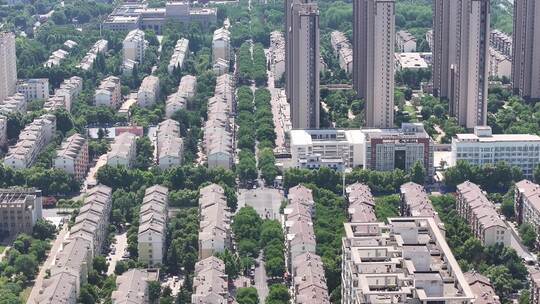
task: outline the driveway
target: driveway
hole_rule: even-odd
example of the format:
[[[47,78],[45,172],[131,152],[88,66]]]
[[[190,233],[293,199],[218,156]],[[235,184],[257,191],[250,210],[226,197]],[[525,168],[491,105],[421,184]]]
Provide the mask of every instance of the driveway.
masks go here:
[[[117,262],[121,260],[127,247],[127,232],[123,232],[123,233],[115,235],[115,250],[111,252],[108,256],[109,262],[108,260],[109,266],[107,271],[107,275],[111,275],[115,273],[114,272]]]

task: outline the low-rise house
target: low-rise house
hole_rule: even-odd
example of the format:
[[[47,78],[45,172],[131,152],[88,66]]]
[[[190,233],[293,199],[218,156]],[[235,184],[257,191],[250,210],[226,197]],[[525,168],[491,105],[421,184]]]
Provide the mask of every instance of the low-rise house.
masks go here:
[[[134,164],[136,157],[136,136],[129,132],[125,132],[116,137],[113,144],[111,144],[111,151],[107,155],[107,165],[114,166],[123,166],[127,168],[131,168]]]
[[[79,134],[74,134],[63,141],[60,149],[56,150],[56,157],[54,160],[54,167],[73,175],[78,181],[85,178],[89,163],[88,146],[88,141]]]

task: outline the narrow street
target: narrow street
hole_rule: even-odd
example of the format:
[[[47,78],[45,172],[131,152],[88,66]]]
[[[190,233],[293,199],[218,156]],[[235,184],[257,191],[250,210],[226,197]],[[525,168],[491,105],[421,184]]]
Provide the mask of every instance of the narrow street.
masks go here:
[[[257,259],[258,265],[255,269],[254,279],[255,281],[255,287],[257,290],[259,298],[260,303],[265,303],[265,300],[268,295],[269,289],[267,281],[268,278],[266,272],[265,267],[265,263],[262,252]]]
[[[108,262],[109,264],[107,272],[107,275],[111,275],[115,273],[114,272],[117,262],[121,260],[124,254],[127,247],[127,232],[123,232],[123,233],[115,235],[115,245],[114,243],[115,248],[108,257]]]
[[[285,132],[282,123],[280,119],[280,95],[281,89],[275,88],[274,81],[275,81],[273,72],[269,70],[267,71],[268,77],[268,89],[270,92],[272,97],[271,100],[272,111],[276,134],[277,135],[275,145],[276,143],[276,149],[280,150],[284,148],[285,142]]]

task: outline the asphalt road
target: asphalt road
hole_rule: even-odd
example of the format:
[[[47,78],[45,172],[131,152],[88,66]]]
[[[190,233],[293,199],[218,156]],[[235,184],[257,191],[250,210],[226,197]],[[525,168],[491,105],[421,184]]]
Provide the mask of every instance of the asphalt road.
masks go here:
[[[116,266],[117,262],[121,260],[127,247],[127,232],[123,232],[123,233],[115,235],[115,249],[114,254],[109,254],[110,260],[108,261],[109,265],[107,272],[107,275],[111,275],[114,274],[114,270]]]
[[[265,263],[261,253],[257,259],[259,266],[255,268],[255,273],[254,277],[255,283],[255,287],[257,290],[259,298],[260,303],[265,303],[265,300],[268,294],[269,290],[267,282],[267,275],[265,269]]]

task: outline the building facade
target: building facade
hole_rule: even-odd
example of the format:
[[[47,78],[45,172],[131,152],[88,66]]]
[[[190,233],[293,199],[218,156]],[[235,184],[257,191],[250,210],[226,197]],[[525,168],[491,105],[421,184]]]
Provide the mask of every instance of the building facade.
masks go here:
[[[166,230],[168,218],[168,188],[156,185],[146,189],[144,198],[140,209],[138,235],[138,261],[150,266],[161,265],[163,262],[163,257],[166,252]]]
[[[60,149],[56,151],[56,157],[53,162],[55,168],[62,170],[74,176],[79,181],[84,179],[89,165],[88,142],[86,139],[79,134],[74,134],[63,141]]]
[[[0,115],[0,148],[4,148],[7,143],[7,117],[2,115]]]
[[[394,124],[394,63],[395,41],[395,0],[353,0],[353,86],[359,97],[365,99],[366,126],[370,128],[392,128]]]
[[[186,58],[189,52],[189,40],[184,38],[178,40],[176,44],[167,69],[169,74],[172,74],[175,69],[182,69],[184,65],[185,58]]]
[[[114,76],[110,76],[104,79],[103,79],[98,88],[96,89],[94,97],[94,104],[97,106],[103,106],[110,107],[116,110],[120,105],[122,101],[121,88],[121,83],[120,78]]]
[[[136,158],[136,136],[131,133],[126,132],[117,136],[114,141],[111,145],[111,149],[107,156],[107,165],[112,166],[123,166],[128,169],[133,166]]]
[[[16,91],[17,75],[16,58],[15,35],[12,33],[0,32],[0,100],[3,100],[9,96],[13,95]]]
[[[415,37],[410,33],[406,31],[402,30],[403,31],[398,31],[396,34],[396,45],[399,52],[416,52],[417,42]]]
[[[538,18],[540,18],[540,5],[534,0],[514,0],[514,7],[513,47],[513,58],[512,77],[514,92],[527,99],[540,99],[540,29],[537,23]]]
[[[0,189],[0,234],[10,236],[15,236],[20,233],[31,234],[36,221],[42,218],[42,197],[41,190],[30,188],[14,188],[12,189]]]
[[[476,126],[482,126],[487,124],[487,107],[489,60],[490,19],[490,0],[461,0],[455,1],[435,0],[434,5],[433,50],[433,83],[435,96],[448,99],[450,106],[450,114],[458,119],[459,124],[470,129]]]
[[[223,252],[232,245],[232,238],[230,225],[231,215],[227,206],[227,200],[225,196],[224,189],[220,186],[216,184],[212,184],[200,189],[199,207],[200,223],[200,227],[198,236],[199,246],[199,259],[205,259],[219,253]]]
[[[537,229],[537,233],[540,232],[540,186],[528,180],[523,180],[515,184],[514,202],[516,218],[519,225],[526,223],[530,224]]]
[[[156,132],[157,160],[158,166],[163,170],[182,165],[183,155],[183,140],[180,134],[180,126],[178,122],[170,119],[167,119],[159,124]]]
[[[137,104],[142,107],[149,107],[157,102],[160,94],[159,78],[151,75],[144,78],[139,89],[137,93]]]
[[[31,79],[19,80],[17,83],[17,92],[23,94],[28,102],[35,100],[47,100],[49,97],[49,82],[48,78],[42,78],[38,79]]]

